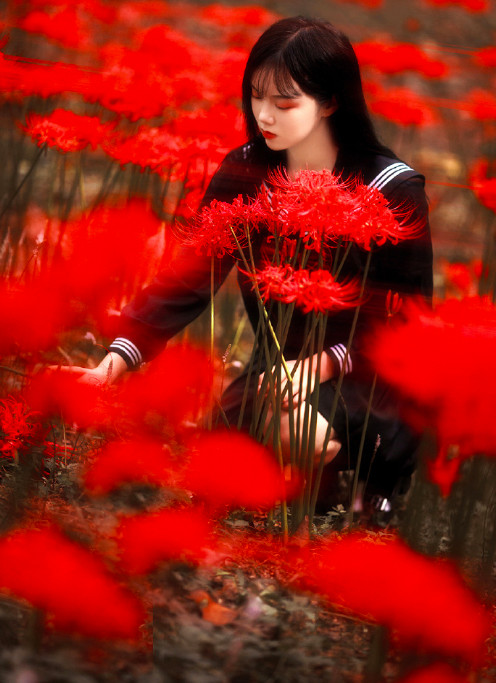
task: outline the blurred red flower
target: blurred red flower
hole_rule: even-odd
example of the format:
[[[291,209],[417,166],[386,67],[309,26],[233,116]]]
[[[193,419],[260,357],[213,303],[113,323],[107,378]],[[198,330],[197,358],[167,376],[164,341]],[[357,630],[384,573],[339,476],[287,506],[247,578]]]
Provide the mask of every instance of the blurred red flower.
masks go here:
[[[249,6],[231,7],[218,3],[214,3],[199,9],[199,21],[214,26],[222,31],[222,40],[228,44],[246,47],[251,47],[261,31],[279,19],[280,16],[260,6]]]
[[[194,423],[211,406],[213,375],[213,369],[207,352],[188,343],[169,345],[145,370],[131,376],[122,388],[121,399],[127,413],[136,420],[141,421],[145,420],[147,415],[160,414],[172,428],[178,428],[187,421]]]
[[[372,9],[377,9],[383,5],[384,0],[339,0],[342,2],[346,2],[351,4],[355,4],[362,5],[367,8]]]
[[[445,279],[447,292],[447,296],[451,296],[455,295],[462,296],[475,296],[477,292],[477,283],[481,273],[482,267],[481,260],[477,259],[467,263],[457,262],[453,263],[441,260],[441,266]]]
[[[456,7],[460,7],[470,12],[485,12],[489,7],[488,0],[423,0],[428,4],[435,6],[444,7],[448,7],[452,6]]]
[[[171,121],[170,128],[183,139],[197,141],[199,152],[220,163],[229,150],[239,146],[246,141],[242,112],[238,107],[232,104],[217,104],[208,108],[197,108],[192,112],[188,111],[180,112],[178,116]],[[241,73],[239,80],[241,83]]]
[[[294,495],[299,487],[299,481],[295,480],[286,485],[284,475],[273,456],[267,449],[249,437],[239,432],[219,432],[201,434],[191,447],[191,455],[183,473],[183,486],[215,507],[224,507],[271,508],[279,501],[287,499]]]
[[[28,114],[25,125],[20,127],[40,146],[46,144],[57,149],[62,152],[80,151],[89,145],[94,150],[112,133],[115,127],[115,122],[104,123],[96,116],[82,116],[68,110],[56,109],[50,115],[45,116],[34,113]]]
[[[0,328],[2,332],[0,336],[0,356],[14,352],[39,351],[52,346],[55,342],[64,322],[65,305],[60,290],[47,284],[40,279],[36,279],[21,287],[14,287],[8,282],[0,280]]]
[[[482,48],[474,52],[473,57],[474,61],[480,66],[487,68],[492,68],[496,67],[496,47],[485,47],[487,48]]]
[[[410,89],[402,87],[397,87],[386,89],[380,87],[371,99],[369,104],[371,111],[401,126],[418,126],[431,125],[437,123],[439,118],[437,113],[422,96]]]
[[[65,296],[72,296],[79,301],[94,307],[95,298],[108,300],[113,296],[122,293],[124,281],[130,288],[138,272],[145,282],[147,278],[143,274],[143,258],[150,260],[153,270],[156,265],[150,257],[146,244],[162,232],[163,224],[144,199],[135,198],[101,205],[94,209],[70,220],[63,226],[63,261],[51,272],[51,280],[65,290]],[[155,273],[147,273],[148,278]]]
[[[340,538],[332,538],[313,552],[303,550],[299,552],[302,559],[301,584],[323,596],[333,604],[351,611],[354,615],[375,621],[388,627],[403,646],[461,657],[475,663],[483,654],[484,642],[490,633],[491,621],[489,615],[473,593],[464,583],[454,567],[414,552],[398,539],[379,541],[363,533],[352,533]]]
[[[135,134],[131,135],[116,134],[108,136],[102,142],[102,146],[105,152],[123,166],[129,163],[136,164],[143,169],[148,168],[155,172],[166,175],[172,167],[186,156],[183,146],[185,140],[171,133],[170,126],[156,127],[140,126]]]
[[[401,679],[398,683],[468,683],[472,680],[470,676],[464,676],[448,665],[443,663],[434,663],[425,668],[416,670],[407,675],[406,677]]]
[[[100,90],[101,76],[93,70],[83,68],[73,64],[23,59],[0,54],[0,85],[3,94],[18,93],[24,96],[34,95],[46,98],[55,95],[62,95],[66,93],[77,93],[87,97],[96,90]]]
[[[19,28],[32,33],[38,33],[67,47],[76,48],[86,48],[92,44],[92,36],[89,21],[82,16],[77,4],[73,6],[61,6],[57,8],[52,7],[51,11],[41,10],[34,10],[18,21]]]
[[[493,418],[493,407],[496,403],[496,361],[494,350],[496,339],[496,307],[487,299],[473,297],[459,300],[453,299],[441,303],[433,311],[419,304],[410,303],[403,309],[404,321],[374,332],[370,340],[370,354],[378,373],[408,399],[407,418],[419,429],[434,427],[438,436],[439,457],[432,465],[430,472],[446,494],[449,490],[449,483],[456,479],[457,467],[463,459],[475,454],[496,455],[496,424]],[[455,370],[464,364],[464,372]]]
[[[92,427],[106,428],[111,426],[116,414],[117,408],[113,403],[112,398],[105,388],[97,385],[79,382],[77,373],[72,373],[65,370],[57,371],[56,370],[39,374],[32,379],[25,392],[25,400],[31,409],[39,413],[45,418],[60,416],[68,423],[74,423],[81,429]]]
[[[32,412],[23,400],[19,400],[13,397],[9,397],[4,399],[0,400],[0,457],[14,458],[19,450],[31,442],[37,428],[36,414]]]
[[[397,74],[408,70],[417,72],[429,78],[440,78],[448,75],[448,66],[441,60],[432,58],[416,45],[409,43],[397,43],[380,41],[366,41],[353,45],[361,66],[371,66],[384,74]]]
[[[139,637],[139,630],[146,617],[143,608],[134,595],[122,587],[107,571],[102,561],[92,552],[69,540],[53,527],[37,530],[18,529],[0,538],[0,591],[26,601],[35,607],[45,612],[46,620],[58,629],[82,634],[86,636],[103,639],[135,639]]]
[[[478,200],[485,206],[491,210],[496,212],[496,178],[491,178],[487,177],[489,169],[489,159],[481,158],[473,162],[469,171],[469,182]]]
[[[492,121],[496,120],[496,97],[492,92],[479,88],[475,88],[466,97],[464,103],[464,108],[468,110],[472,117],[480,121]]]
[[[94,495],[106,494],[125,483],[147,483],[159,486],[166,486],[174,483],[174,464],[170,456],[170,450],[162,444],[154,441],[142,439],[136,439],[131,441],[119,442],[115,441],[108,444],[91,458],[82,476],[82,482],[87,491]]]
[[[121,564],[126,571],[133,574],[141,574],[151,572],[161,563],[167,561],[181,561],[200,562],[204,557],[207,549],[213,545],[211,523],[200,510],[191,508],[177,509],[166,508],[138,515],[122,518],[115,532],[118,543]]]

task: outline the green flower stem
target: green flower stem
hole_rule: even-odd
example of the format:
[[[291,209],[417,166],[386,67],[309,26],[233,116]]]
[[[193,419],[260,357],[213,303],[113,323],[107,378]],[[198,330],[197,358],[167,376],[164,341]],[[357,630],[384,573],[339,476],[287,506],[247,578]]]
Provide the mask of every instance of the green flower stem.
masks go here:
[[[351,250],[352,242],[348,242],[347,246],[340,263],[335,272],[331,273],[336,280],[338,278],[343,267],[346,261],[350,251]]]
[[[246,381],[241,404],[240,412],[238,418],[237,429],[240,430],[242,425],[247,400],[250,386],[251,379],[253,374],[253,368],[256,355],[257,341],[262,333],[262,320],[260,317],[259,319],[255,336],[255,341],[251,352]],[[260,369],[260,358],[258,358],[257,368]],[[257,373],[257,376],[261,373]]]
[[[39,149],[32,162],[30,167],[14,191],[10,196],[0,213],[0,220],[1,220],[10,207],[24,185],[27,181],[33,171],[46,148],[44,143]]]
[[[119,176],[122,174],[122,168],[112,160],[106,171],[97,196],[93,202],[90,212],[94,212],[97,207],[98,207],[115,185]]]
[[[359,313],[361,309],[361,303],[355,309],[354,315],[347,344],[344,361],[336,384],[334,397],[329,417],[328,425],[325,436],[319,464],[314,484],[309,515],[309,527],[312,524],[323,470],[326,450],[330,439],[333,422],[335,418],[341,388],[344,376],[347,359],[349,355],[357,324]],[[369,251],[365,265],[360,292],[360,299],[363,295],[370,266],[372,251]]]
[[[377,380],[377,374],[375,374],[373,378],[371,389],[369,395],[365,417],[361,435],[354,477],[353,482],[350,508],[348,512],[348,520],[349,528],[351,529],[353,525],[353,510],[356,497],[363,451],[368,424]]]
[[[263,302],[256,279],[254,265],[251,269],[246,258],[235,233],[232,227],[230,229],[234,238],[246,269],[252,275],[254,286],[258,301],[260,302],[264,318],[270,331],[278,351],[281,352],[282,363],[285,370],[288,382],[292,382],[292,377],[286,362],[282,354],[281,347],[274,330]],[[248,244],[249,244],[250,258],[254,264],[252,249],[248,231],[247,230]]]
[[[213,253],[211,257],[210,278],[210,360],[212,371],[214,366],[214,346],[215,324],[215,306],[214,299],[215,301],[214,280],[214,256]],[[209,410],[208,414],[207,425],[208,430],[211,431],[212,427],[212,410]],[[211,391],[211,401],[213,398],[213,385]]]
[[[317,366],[315,374],[315,386],[311,403],[312,410],[309,431],[308,454],[307,482],[305,502],[305,514],[310,515],[311,499],[312,481],[314,470],[314,458],[318,411],[320,392],[321,368],[321,362],[328,316],[327,314],[323,315],[319,313],[318,317],[319,321],[319,325],[317,345]]]

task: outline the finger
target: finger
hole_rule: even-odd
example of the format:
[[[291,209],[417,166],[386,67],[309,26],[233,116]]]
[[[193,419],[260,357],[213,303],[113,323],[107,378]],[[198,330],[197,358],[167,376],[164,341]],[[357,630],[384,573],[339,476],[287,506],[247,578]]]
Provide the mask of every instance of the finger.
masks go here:
[[[77,375],[82,375],[87,372],[87,368],[77,366],[57,365],[52,365],[45,368],[44,367],[44,371],[51,372],[59,372]]]

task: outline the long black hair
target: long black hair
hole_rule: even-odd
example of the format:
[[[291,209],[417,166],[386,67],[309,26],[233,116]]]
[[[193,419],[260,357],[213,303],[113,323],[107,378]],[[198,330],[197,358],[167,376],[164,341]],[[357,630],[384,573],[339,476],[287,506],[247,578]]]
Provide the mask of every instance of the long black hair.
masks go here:
[[[337,109],[328,119],[334,139],[341,154],[352,156],[356,153],[373,152],[395,157],[393,153],[379,141],[372,124],[364,97],[358,61],[349,39],[340,31],[327,21],[299,16],[277,21],[263,33],[252,48],[245,69],[242,87],[243,110],[248,138],[253,139],[260,134],[251,106],[252,84],[263,91],[267,76],[272,76],[280,94],[294,95],[294,81],[304,93],[314,98],[323,106],[337,104]]]

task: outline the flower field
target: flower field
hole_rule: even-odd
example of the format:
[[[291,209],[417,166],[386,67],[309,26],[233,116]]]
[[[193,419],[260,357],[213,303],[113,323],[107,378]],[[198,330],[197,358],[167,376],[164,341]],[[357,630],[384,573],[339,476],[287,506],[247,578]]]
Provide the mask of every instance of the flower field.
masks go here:
[[[404,207],[389,207],[378,189],[346,184],[328,172],[301,171],[294,179],[274,173],[270,198],[265,187],[249,201],[216,202],[199,209],[204,190],[227,152],[246,141],[240,98],[242,74],[251,47],[262,31],[288,11],[282,2],[249,5],[151,0],[3,0],[0,18],[0,585],[0,680],[10,683],[140,682],[237,683],[328,680],[336,683],[489,683],[495,680],[496,451],[496,95],[496,8],[491,0],[339,0],[291,5],[291,14],[310,13],[330,19],[351,36],[361,66],[367,102],[382,140],[426,177],[434,250],[434,302],[431,308],[388,291],[382,328],[369,337],[368,357],[375,370],[370,401],[378,381],[387,381],[405,402],[405,419],[422,437],[415,480],[387,519],[360,515],[358,472],[341,473],[335,506],[320,510],[317,495],[324,469],[325,447],[315,455],[316,410],[306,406],[303,357],[288,366],[284,345],[294,316],[305,314],[304,347],[318,379],[326,326],[334,313],[350,315],[352,330],[337,385],[341,384],[362,309],[372,250],[404,244],[419,234]],[[202,313],[152,362],[116,383],[90,384],[60,366],[97,367],[115,336],[119,311],[174,258],[177,282],[209,260],[213,296],[215,268],[231,253],[256,300],[261,325],[252,334],[232,272]],[[250,423],[247,431],[225,430],[219,396],[244,366],[249,369],[239,424]],[[279,422],[284,401],[298,407],[298,425],[284,460]],[[272,237],[266,268],[256,269],[253,258],[254,225],[263,225]],[[347,277],[346,259],[353,248],[360,249],[363,277]],[[339,246],[332,272],[323,267],[329,243]],[[275,369],[264,373],[249,412],[248,395],[263,366]],[[276,328],[270,320],[273,308],[280,312]],[[263,364],[250,348],[263,348]]]

